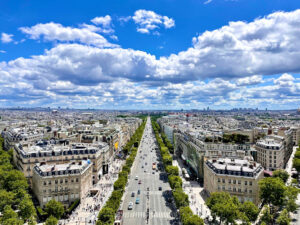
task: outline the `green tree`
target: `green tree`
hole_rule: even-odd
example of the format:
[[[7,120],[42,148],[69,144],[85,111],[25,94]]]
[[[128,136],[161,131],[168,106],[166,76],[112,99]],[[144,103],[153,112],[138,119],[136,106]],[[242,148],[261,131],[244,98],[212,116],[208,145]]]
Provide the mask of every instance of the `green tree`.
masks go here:
[[[179,188],[183,187],[182,186],[182,179],[178,176],[177,176],[172,175],[168,176],[168,178],[170,185],[172,189]]]
[[[300,172],[300,158],[294,158],[293,161],[293,167],[298,171],[296,172]]]
[[[1,218],[1,224],[4,225],[22,225],[23,223],[23,221],[19,219],[17,213],[12,210],[11,206],[5,206],[3,212],[3,216]]]
[[[273,219],[273,217],[270,211],[270,208],[267,204],[263,210],[261,218],[260,216],[260,221],[266,224],[270,224]]]
[[[192,215],[192,216],[187,218],[184,224],[185,225],[204,225],[204,223],[203,219],[196,215]]]
[[[14,200],[14,194],[11,192],[7,192],[7,191],[2,189],[1,191],[0,189],[0,212],[2,212],[3,211],[5,206],[11,206],[13,204]]]
[[[166,173],[167,171],[168,175],[173,175],[178,176],[179,174],[179,170],[177,166],[167,166],[166,169]]]
[[[289,175],[285,170],[279,169],[281,170],[277,170],[273,172],[273,177],[277,177],[281,179],[285,184],[287,180],[288,180],[289,176]]]
[[[240,203],[236,197],[231,197],[229,193],[225,192],[213,192],[215,193],[211,193],[210,197],[207,199],[206,203],[209,208],[210,208],[213,218],[216,219],[216,217],[219,217],[221,222],[232,223],[237,219],[238,219],[240,215],[239,208]]]
[[[53,199],[51,200],[46,204],[45,208],[45,212],[47,212],[48,216],[52,216],[51,215],[57,218],[58,219],[62,218],[61,217],[64,213],[64,206],[59,202]]]
[[[32,201],[28,195],[28,193],[25,198],[23,198],[18,207],[20,211],[19,210],[19,214],[22,218],[25,221],[29,220],[32,217],[36,217],[36,213],[35,208]]]
[[[169,155],[163,155],[162,159],[164,164],[167,165],[172,165],[172,157]]]
[[[260,197],[264,203],[270,204],[276,206],[280,206],[284,204],[286,193],[285,195],[286,188],[285,184],[283,182],[280,178],[268,177],[259,181],[259,189]]]
[[[100,223],[98,224],[112,224],[114,220],[115,216],[115,211],[112,209],[107,207],[103,207],[98,216],[99,221]]]
[[[246,215],[249,220],[250,221],[254,222],[256,219],[259,213],[259,210],[257,206],[253,203],[249,201],[247,201],[242,204],[241,205],[239,209],[241,213],[242,212]]]
[[[180,188],[176,188],[178,189],[173,190],[173,194],[175,202],[177,208],[184,207],[189,205],[188,195],[184,193],[182,189]]]
[[[290,224],[290,220],[288,212],[285,208],[280,214],[276,221],[277,224],[280,225],[288,225]]]
[[[45,225],[56,225],[58,223],[58,219],[55,217],[51,215],[50,218],[49,216],[45,222]]]
[[[290,186],[288,186],[286,190],[286,201],[285,206],[286,204],[286,210],[287,208],[288,212],[293,212],[297,210],[298,206],[296,203],[296,201],[299,191],[296,187]]]

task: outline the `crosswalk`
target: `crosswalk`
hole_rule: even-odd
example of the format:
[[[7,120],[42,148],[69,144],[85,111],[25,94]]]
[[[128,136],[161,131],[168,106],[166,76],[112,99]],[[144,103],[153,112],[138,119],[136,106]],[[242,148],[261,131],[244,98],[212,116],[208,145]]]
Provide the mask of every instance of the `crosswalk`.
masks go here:
[[[146,213],[144,212],[124,212],[123,217],[124,218],[144,218],[146,217]],[[169,212],[155,212],[155,214],[151,213],[150,214],[150,219],[153,218],[172,219],[171,218],[173,217],[171,217]]]

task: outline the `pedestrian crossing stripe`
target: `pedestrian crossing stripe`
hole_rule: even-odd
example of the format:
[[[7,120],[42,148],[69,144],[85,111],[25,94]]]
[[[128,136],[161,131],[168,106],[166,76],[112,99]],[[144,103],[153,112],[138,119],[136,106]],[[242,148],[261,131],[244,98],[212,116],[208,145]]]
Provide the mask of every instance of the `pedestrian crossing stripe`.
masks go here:
[[[124,212],[123,217],[124,218],[145,218],[146,216],[146,212]],[[154,216],[153,213],[150,212],[150,218],[156,218],[171,219],[172,217],[170,216],[170,212],[155,212]]]

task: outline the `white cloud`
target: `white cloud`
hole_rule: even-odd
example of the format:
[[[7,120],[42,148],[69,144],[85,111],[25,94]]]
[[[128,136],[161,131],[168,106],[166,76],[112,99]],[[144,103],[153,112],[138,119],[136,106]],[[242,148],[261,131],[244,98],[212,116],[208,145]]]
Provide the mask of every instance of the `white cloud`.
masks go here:
[[[107,15],[103,17],[96,17],[91,20],[91,22],[97,25],[102,25],[104,27],[109,27],[111,26],[111,22],[112,20],[110,16],[108,15]]]
[[[166,16],[162,16],[152,11],[140,9],[140,10],[135,11],[134,15],[132,18],[137,25],[137,31],[141,33],[147,33],[147,34],[151,33],[151,31],[158,29],[161,27],[165,27],[167,29],[171,28],[175,26],[175,20]]]
[[[0,53],[6,53],[6,51],[4,50],[0,50]]]
[[[1,37],[1,42],[4,43],[9,43],[13,41],[12,37],[14,36],[11,34],[9,34],[2,32]]]
[[[29,38],[36,40],[43,37],[45,41],[49,41],[72,42],[79,42],[84,44],[91,45],[99,47],[116,47],[117,45],[110,43],[101,35],[95,32],[97,28],[91,25],[86,26],[81,28],[75,28],[62,26],[61,24],[51,22],[44,24],[38,24],[31,27],[21,27],[20,30],[24,33],[29,35]]]
[[[258,84],[263,82],[263,80],[262,76],[256,75],[252,76],[243,78],[237,79],[237,85],[242,86],[247,85],[251,85]]]
[[[100,32],[110,34],[108,33],[112,33],[115,31],[112,28],[112,20],[110,16],[108,15],[107,15],[103,17],[96,17],[91,20],[91,22],[95,24],[100,26]]]
[[[277,12],[249,23],[243,22],[231,22],[226,26],[216,30],[205,32],[193,39],[193,46],[186,50],[166,57],[157,58],[145,52],[131,49],[124,49],[120,47],[112,48],[106,39],[100,41],[97,33],[101,27],[93,25],[83,25],[79,28],[65,27],[56,23],[41,24],[28,28],[21,28],[33,39],[43,38],[50,41],[58,41],[59,43],[43,54],[25,58],[21,57],[7,62],[0,62],[0,98],[9,102],[43,104],[62,104],[68,102],[75,107],[81,105],[90,107],[96,105],[115,107],[137,106],[144,107],[148,105],[152,108],[161,107],[200,106],[204,104],[208,105],[249,107],[261,104],[266,108],[268,104],[287,105],[300,105],[300,89],[299,76],[293,75],[300,72],[300,9],[289,13]],[[162,22],[152,24],[154,29],[138,27],[152,33],[156,31],[156,27],[164,26]],[[75,44],[63,43],[59,42],[80,42]],[[275,78],[274,74],[283,74],[279,77]]]

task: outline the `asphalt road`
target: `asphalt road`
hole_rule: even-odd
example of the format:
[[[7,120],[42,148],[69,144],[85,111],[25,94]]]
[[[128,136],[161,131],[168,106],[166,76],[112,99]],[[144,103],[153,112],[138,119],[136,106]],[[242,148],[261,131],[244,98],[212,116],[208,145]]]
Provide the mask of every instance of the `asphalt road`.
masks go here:
[[[176,210],[173,205],[167,202],[165,196],[166,192],[171,190],[168,181],[161,176],[166,175],[159,170],[157,171],[152,169],[152,164],[154,163],[158,164],[160,156],[158,151],[154,150],[156,146],[154,133],[151,124],[150,118],[148,117],[141,143],[131,171],[131,175],[129,179],[128,185],[126,188],[124,199],[122,206],[123,214],[123,225],[144,225],[142,224],[159,225],[176,224],[173,215]],[[128,209],[129,202],[133,202],[133,210]],[[138,196],[140,200],[140,204],[136,204],[136,199]],[[135,196],[131,197],[133,191]],[[159,187],[163,187],[160,192]],[[138,184],[140,180],[142,184]],[[140,194],[136,193],[140,190]],[[147,216],[147,211],[150,213]],[[138,177],[136,181],[136,176]]]

